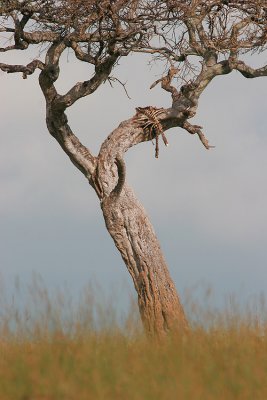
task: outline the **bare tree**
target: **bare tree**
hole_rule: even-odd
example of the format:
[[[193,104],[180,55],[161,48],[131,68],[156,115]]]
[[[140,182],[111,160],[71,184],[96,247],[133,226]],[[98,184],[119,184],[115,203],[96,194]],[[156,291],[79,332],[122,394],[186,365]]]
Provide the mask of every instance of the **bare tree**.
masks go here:
[[[246,79],[267,76],[267,65],[260,68],[253,68],[244,61],[254,54],[266,51],[267,37],[267,8],[265,0],[183,0],[151,1],[141,0],[1,0],[0,5],[1,52],[27,49],[31,46],[42,46],[43,59],[34,59],[27,65],[12,65],[0,62],[0,69],[8,73],[21,72],[24,79],[40,69],[39,82],[46,101],[46,120],[48,129],[75,166],[83,173],[98,196],[107,228],[127,267],[137,292],[140,312],[145,328],[150,334],[163,335],[170,330],[187,331],[188,323],[154,231],[144,209],[126,182],[126,168],[123,155],[133,146],[145,141],[156,140],[155,156],[159,157],[159,138],[167,145],[165,131],[172,127],[181,127],[191,134],[196,134],[207,150],[211,147],[200,126],[188,122],[196,113],[200,95],[212,80],[217,76],[239,71]],[[170,108],[137,107],[133,116],[119,125],[104,141],[97,156],[93,155],[89,149],[82,145],[69,126],[65,111],[78,100],[95,92],[101,84],[112,78],[112,73],[119,59],[133,53],[146,53],[156,60],[163,62],[162,78],[152,84],[151,88],[158,84],[171,95]],[[72,51],[78,60],[92,65],[95,73],[89,80],[77,83],[61,96],[54,85],[60,75],[59,60],[66,50]]]

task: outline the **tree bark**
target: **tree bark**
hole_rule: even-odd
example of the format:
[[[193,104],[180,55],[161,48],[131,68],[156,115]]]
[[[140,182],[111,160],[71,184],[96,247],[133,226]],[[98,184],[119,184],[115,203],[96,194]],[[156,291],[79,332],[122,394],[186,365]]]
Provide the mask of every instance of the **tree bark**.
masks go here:
[[[142,205],[139,203],[132,190],[127,184],[124,184],[122,191],[119,195],[113,192],[103,200],[101,205],[107,229],[120,253],[131,276],[138,296],[138,303],[141,317],[146,331],[151,335],[155,335],[162,338],[167,332],[172,331],[184,332],[188,327],[184,312],[179,299],[173,282],[169,274],[168,269],[157,238],[147,215]]]

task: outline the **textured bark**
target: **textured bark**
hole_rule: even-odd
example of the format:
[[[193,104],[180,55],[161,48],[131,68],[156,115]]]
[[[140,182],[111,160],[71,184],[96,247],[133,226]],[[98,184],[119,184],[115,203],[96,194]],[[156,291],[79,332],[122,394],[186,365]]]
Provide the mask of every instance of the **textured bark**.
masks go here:
[[[102,201],[102,208],[107,228],[117,247],[133,280],[136,291],[138,295],[138,303],[141,316],[144,325],[148,333],[162,337],[169,331],[177,331],[184,332],[187,328],[187,322],[173,282],[169,274],[168,269],[155,233],[142,205],[139,203],[130,187],[126,183],[119,195],[112,193]]]

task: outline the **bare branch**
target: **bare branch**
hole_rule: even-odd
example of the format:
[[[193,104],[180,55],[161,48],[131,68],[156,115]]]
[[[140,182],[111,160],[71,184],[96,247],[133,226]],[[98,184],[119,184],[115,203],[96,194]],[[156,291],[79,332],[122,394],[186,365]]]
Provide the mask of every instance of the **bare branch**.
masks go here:
[[[177,101],[180,96],[180,94],[178,90],[173,86],[172,87],[171,82],[174,76],[177,75],[180,70],[179,69],[172,66],[169,70],[167,75],[165,76],[164,76],[153,83],[150,87],[150,89],[154,88],[157,84],[161,82],[161,87],[168,92],[170,92],[172,95],[173,102]]]
[[[189,41],[190,47],[194,50],[197,55],[203,56],[205,52],[205,50],[202,45],[204,44],[200,42],[197,37],[197,30],[196,25],[194,20],[188,18],[185,22],[186,27],[187,25]]]
[[[130,50],[133,52],[138,53],[154,54],[158,54],[169,60],[171,60],[171,62],[181,62],[185,61],[187,55],[197,55],[197,52],[192,49],[189,49],[182,54],[177,54],[177,52],[169,49],[165,47],[161,47],[147,46],[149,47],[144,47],[140,48],[134,47]],[[120,54],[124,55],[123,50]]]
[[[81,49],[77,42],[73,41],[71,41],[70,44],[70,46],[74,51],[77,58],[78,59],[81,61],[93,64],[96,64],[96,61],[94,57],[89,53],[88,52],[86,53]]]
[[[29,75],[33,74],[36,69],[38,68],[41,70],[45,69],[44,68],[44,63],[39,60],[34,60],[25,66],[23,65],[12,65],[1,63],[0,64],[0,69],[5,72],[10,73],[15,73],[22,72],[23,74],[23,79],[26,79],[28,75]]]
[[[124,83],[118,79],[119,78],[112,76],[110,76],[107,78],[111,86],[112,87],[113,87],[112,83],[113,81],[117,82],[122,86],[125,93],[128,98],[131,99],[131,97],[130,97],[126,87],[126,83]]]
[[[197,134],[200,140],[206,149],[214,148],[215,146],[210,145],[209,142],[201,130],[202,128],[201,126],[195,125],[190,124],[188,121],[186,121],[180,126],[189,132],[191,134]]]
[[[40,31],[36,30],[32,32],[23,32],[23,38],[27,43],[32,44],[39,44],[45,42],[49,42],[53,43],[59,40],[61,36],[61,34],[57,32],[49,31]]]
[[[235,69],[241,73],[244,77],[249,78],[253,78],[267,76],[267,65],[261,68],[255,69],[247,65],[242,61],[238,61],[236,67],[235,65]]]
[[[79,99],[93,93],[105,80],[107,80],[111,71],[113,66],[117,60],[117,56],[114,55],[109,57],[101,64],[96,67],[96,72],[94,76],[90,80],[82,82],[79,82],[72,87],[66,94],[57,98],[56,102],[58,107],[64,109],[71,106],[73,104]]]

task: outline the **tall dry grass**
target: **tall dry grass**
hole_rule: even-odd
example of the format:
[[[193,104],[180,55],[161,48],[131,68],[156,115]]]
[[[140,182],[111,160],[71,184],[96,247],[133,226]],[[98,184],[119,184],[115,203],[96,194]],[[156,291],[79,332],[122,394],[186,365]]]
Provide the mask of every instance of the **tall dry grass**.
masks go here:
[[[267,337],[266,308],[263,296],[246,307],[240,307],[233,297],[229,297],[226,307],[217,309],[207,302],[208,292],[204,301],[194,300],[192,294],[185,298],[187,312],[190,317],[192,329],[187,337],[170,337],[160,344],[145,337],[140,326],[138,313],[134,305],[122,316],[118,317],[109,298],[103,306],[103,301],[97,301],[92,286],[85,289],[80,300],[73,303],[68,293],[60,290],[52,295],[36,278],[23,296],[23,305],[11,297],[0,296],[0,400],[84,400],[97,399],[170,400],[174,399],[205,400],[229,400],[233,399],[248,400],[267,400]],[[16,287],[17,294],[21,290],[18,283]]]

